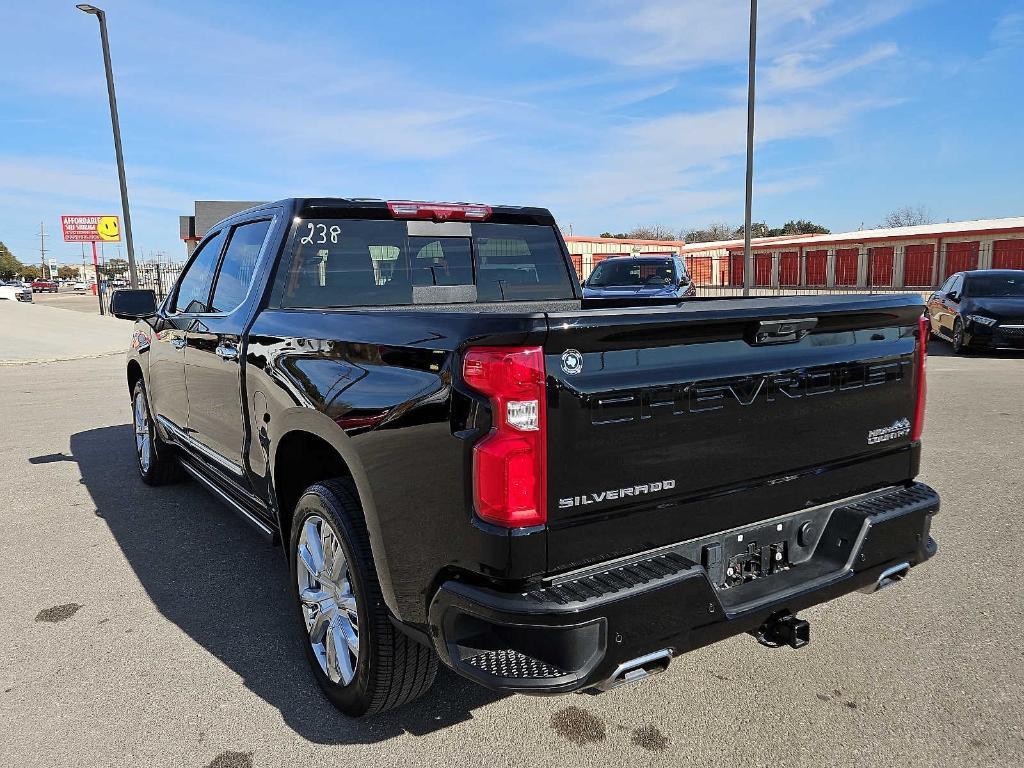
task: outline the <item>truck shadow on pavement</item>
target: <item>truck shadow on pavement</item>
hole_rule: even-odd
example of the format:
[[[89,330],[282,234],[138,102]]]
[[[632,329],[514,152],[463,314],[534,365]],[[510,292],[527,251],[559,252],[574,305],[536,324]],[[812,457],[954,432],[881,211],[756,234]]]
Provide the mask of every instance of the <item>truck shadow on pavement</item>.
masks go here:
[[[136,576],[160,613],[241,677],[247,687],[278,710],[289,727],[307,740],[324,744],[377,743],[407,732],[420,736],[472,718],[472,711],[499,699],[503,696],[475,685],[442,666],[432,689],[421,699],[398,710],[366,720],[349,719],[334,709],[321,693],[307,665],[286,580],[287,568],[280,549],[269,545],[247,523],[192,481],[158,488],[144,486],[135,466],[133,429],[127,424],[74,433],[70,438],[72,460],[77,461],[83,482]]]

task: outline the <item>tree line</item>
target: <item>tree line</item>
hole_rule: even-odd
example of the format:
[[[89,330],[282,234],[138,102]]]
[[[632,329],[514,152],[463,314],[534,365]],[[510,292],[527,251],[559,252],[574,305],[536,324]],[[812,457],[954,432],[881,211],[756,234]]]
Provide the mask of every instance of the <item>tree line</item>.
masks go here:
[[[662,225],[637,226],[625,232],[616,233],[602,232],[601,237],[622,239],[663,240],[683,240],[689,243],[697,243],[739,239],[744,238],[744,229],[725,222],[713,222],[703,227],[682,228],[678,230]],[[793,219],[778,227],[771,227],[765,221],[751,223],[751,236],[755,238],[811,234],[831,234],[831,229],[806,219]],[[904,206],[889,212],[876,226],[880,228],[894,228],[934,223],[934,219],[926,208],[919,206]]]
[[[1,240],[0,243],[0,279],[5,281],[18,278],[30,281],[39,278],[41,274],[41,266],[37,263],[22,263]],[[108,277],[119,276],[127,272],[128,266],[126,259],[113,258],[98,266],[101,274]],[[63,264],[58,266],[56,277],[60,279],[78,279],[80,270],[75,266]],[[47,268],[47,277],[51,277]]]
[[[601,237],[621,239],[663,240],[684,240],[689,243],[706,242],[737,239],[744,236],[743,226],[736,227],[724,222],[714,222],[702,228],[685,228],[677,230],[661,225],[637,226],[625,232],[616,233],[604,232]],[[829,234],[831,230],[825,227],[807,220],[790,220],[781,227],[771,227],[765,222],[756,222],[752,224],[751,233],[753,237],[766,237],[805,234]]]

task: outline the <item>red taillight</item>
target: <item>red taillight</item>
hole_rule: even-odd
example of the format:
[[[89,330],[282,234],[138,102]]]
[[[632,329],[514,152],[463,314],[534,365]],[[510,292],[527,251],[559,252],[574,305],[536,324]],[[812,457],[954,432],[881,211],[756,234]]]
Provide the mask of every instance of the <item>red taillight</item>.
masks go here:
[[[411,201],[388,201],[387,205],[393,217],[397,219],[422,219],[436,221],[485,221],[491,217],[491,208],[485,205],[469,204],[435,203]]]
[[[926,397],[926,371],[927,345],[930,332],[930,321],[928,315],[923,315],[918,322],[918,352],[916,364],[916,402],[911,437],[912,441],[920,440],[923,432]]]
[[[543,350],[539,347],[475,347],[468,350],[464,358],[463,376],[467,384],[490,399],[493,415],[492,430],[473,448],[473,482],[475,507],[479,518],[504,527],[523,527],[546,523],[546,474],[545,373]]]

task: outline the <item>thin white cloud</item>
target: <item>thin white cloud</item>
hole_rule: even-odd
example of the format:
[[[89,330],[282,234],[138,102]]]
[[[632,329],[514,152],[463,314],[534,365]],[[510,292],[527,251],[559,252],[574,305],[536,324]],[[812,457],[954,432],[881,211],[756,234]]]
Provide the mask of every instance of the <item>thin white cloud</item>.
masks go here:
[[[111,165],[68,160],[60,157],[38,157],[0,156],[0,192],[47,200],[63,205],[100,204],[119,199],[117,178]],[[176,209],[188,200],[187,195],[160,185],[143,182],[132,184],[130,191],[137,206],[169,210]]]
[[[846,76],[861,69],[896,56],[899,48],[893,43],[882,43],[873,46],[861,55],[823,63],[825,59],[821,54],[811,54],[799,52],[784,54],[762,69],[759,92],[762,97],[793,91],[819,87]]]
[[[1024,11],[1008,11],[998,18],[990,34],[993,44],[1001,48],[1019,47],[1024,45]]]
[[[685,71],[712,65],[741,61],[746,58],[749,3],[744,0],[648,0],[644,2],[592,1],[572,7],[533,35],[534,40],[559,46],[580,56],[647,70]],[[770,58],[797,50],[806,52],[827,49],[843,39],[883,24],[907,12],[915,0],[871,0],[867,2],[847,3],[836,0],[762,0],[758,13],[758,54]]]
[[[709,210],[742,200],[742,186],[722,184],[730,176],[738,182],[741,176],[736,172],[745,147],[745,109],[737,106],[711,111],[672,115],[622,127],[610,133],[604,147],[590,154],[585,165],[568,162],[555,169],[559,183],[550,191],[555,207],[570,211],[569,216],[580,218],[572,211],[613,210],[618,222],[628,222],[645,213],[643,220],[681,221],[697,210]],[[827,138],[845,130],[859,114],[891,105],[891,101],[841,100],[826,104],[791,102],[763,107],[757,115],[755,136],[758,148],[784,141]],[[759,196],[786,194],[818,184],[821,175],[804,172],[778,180],[763,180],[757,185]]]
[[[749,5],[745,0],[721,0],[711,3],[700,0],[655,0],[647,2],[591,2],[578,4],[535,34],[535,39],[563,47],[585,57],[605,59],[620,65],[652,69],[684,70],[731,61],[745,54]],[[760,36],[770,40],[796,25],[803,27],[813,22],[817,13],[832,0],[767,0],[759,10]]]

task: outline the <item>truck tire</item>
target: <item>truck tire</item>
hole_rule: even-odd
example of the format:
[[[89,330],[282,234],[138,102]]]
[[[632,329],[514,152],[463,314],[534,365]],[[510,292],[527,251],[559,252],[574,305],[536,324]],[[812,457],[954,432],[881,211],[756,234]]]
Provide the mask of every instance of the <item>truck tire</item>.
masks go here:
[[[354,485],[347,479],[336,479],[310,486],[298,501],[291,529],[289,555],[292,590],[307,657],[315,679],[330,701],[345,714],[356,717],[380,713],[412,701],[424,694],[432,685],[439,664],[434,650],[415,641],[392,626],[378,581],[362,511]]]
[[[143,483],[153,486],[164,485],[181,479],[183,472],[171,449],[158,436],[148,402],[148,397],[143,380],[139,378],[132,391],[134,437],[136,450],[137,463]]]

